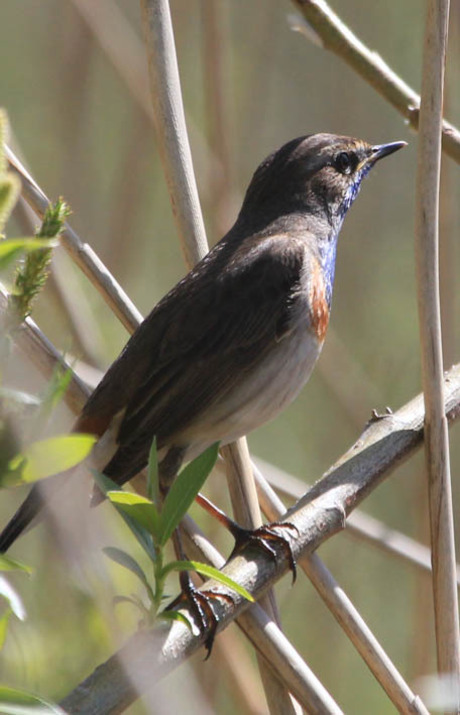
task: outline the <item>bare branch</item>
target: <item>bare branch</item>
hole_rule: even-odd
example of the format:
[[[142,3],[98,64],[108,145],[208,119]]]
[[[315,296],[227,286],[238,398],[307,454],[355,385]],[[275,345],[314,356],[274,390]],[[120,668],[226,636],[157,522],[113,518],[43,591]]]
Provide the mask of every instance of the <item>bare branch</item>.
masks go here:
[[[345,24],[331,9],[324,0],[292,0],[310,27],[319,38],[321,45],[342,59],[400,112],[414,129],[418,129],[419,120],[420,96],[395,73],[378,54],[370,50]],[[458,163],[460,162],[460,131],[445,120],[442,125],[443,150]]]
[[[142,316],[88,243],[83,243],[67,222],[61,236],[61,243],[67,252],[99,292],[128,331],[133,332],[142,320]],[[9,167],[21,180],[22,187],[21,192],[24,198],[38,216],[42,219],[50,202],[45,194],[30,175],[9,147],[5,147]]]
[[[391,470],[421,444],[423,436],[424,409],[422,396],[418,396],[395,413],[370,423],[361,437],[341,459],[307,493],[285,517],[298,528],[298,533],[292,541],[293,554],[299,559],[313,551],[328,538],[345,527],[345,519],[361,501],[387,477]],[[147,683],[152,683],[152,670],[158,666],[158,678],[199,648],[200,640],[178,622],[169,631],[161,625],[152,637],[145,633],[135,635],[117,655],[124,661],[132,662],[137,672],[144,672],[148,662]],[[262,554],[249,549],[229,561],[223,569],[224,573],[248,588],[257,598],[289,569],[285,557],[274,561]],[[116,673],[117,689],[123,682],[130,687],[114,655],[106,664],[102,665],[65,700],[64,705],[72,713],[92,711],[90,704],[98,692],[109,693],[106,677],[110,680]],[[460,417],[460,364],[448,371],[445,379],[446,415],[452,420]],[[222,603],[218,609],[219,626],[223,628],[249,605],[236,595],[234,604]],[[222,589],[219,585],[208,581],[205,588]],[[292,692],[302,701],[304,694],[299,698],[298,686],[292,685]],[[81,709],[68,707],[75,701]],[[417,700],[412,706],[423,708]],[[124,691],[119,697],[127,697]]]
[[[208,248],[195,179],[183,108],[179,76],[169,6],[167,0],[141,0],[143,26],[146,43],[154,121],[159,150],[172,203],[173,213],[186,263],[189,269],[206,254]]]

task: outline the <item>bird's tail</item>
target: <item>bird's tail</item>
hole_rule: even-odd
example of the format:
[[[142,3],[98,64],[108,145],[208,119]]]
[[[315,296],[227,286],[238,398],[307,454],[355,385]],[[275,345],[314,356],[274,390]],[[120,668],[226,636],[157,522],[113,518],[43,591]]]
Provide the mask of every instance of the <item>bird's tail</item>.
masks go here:
[[[31,524],[39,513],[43,505],[43,501],[41,496],[39,487],[34,485],[27,497],[3,530],[0,535],[0,553],[5,553],[14,542]]]

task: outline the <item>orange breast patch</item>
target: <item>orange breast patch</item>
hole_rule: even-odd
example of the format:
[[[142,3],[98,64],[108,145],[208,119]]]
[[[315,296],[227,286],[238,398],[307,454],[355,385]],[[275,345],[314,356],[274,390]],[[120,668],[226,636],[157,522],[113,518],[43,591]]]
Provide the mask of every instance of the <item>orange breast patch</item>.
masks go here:
[[[309,304],[310,308],[310,317],[311,325],[316,336],[320,342],[324,341],[329,321],[330,311],[326,296],[326,287],[321,267],[318,261],[314,260],[312,267],[312,274],[310,286]]]

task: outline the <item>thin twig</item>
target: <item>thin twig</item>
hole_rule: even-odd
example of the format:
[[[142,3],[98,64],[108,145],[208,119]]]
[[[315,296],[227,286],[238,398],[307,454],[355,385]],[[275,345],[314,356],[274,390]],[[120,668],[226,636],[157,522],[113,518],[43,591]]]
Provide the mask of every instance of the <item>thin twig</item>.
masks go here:
[[[194,173],[183,108],[180,84],[169,5],[166,0],[141,0],[143,27],[146,43],[154,122],[160,154],[171,200],[174,217],[186,263],[189,269],[207,253],[208,247]]]
[[[309,554],[302,557],[299,564],[310,580],[329,609],[362,657],[397,709],[401,713],[429,713],[424,706],[411,690],[359,613],[317,554]],[[276,521],[282,518],[285,510],[284,505],[260,474],[258,474],[258,491],[262,509],[269,520]]]
[[[262,521],[252,467],[246,439],[241,439],[236,442],[222,447],[221,451],[224,461],[228,487],[235,519],[243,527],[249,529],[255,529],[261,525]],[[259,656],[259,666],[268,704],[272,715],[288,715],[295,712],[296,704],[292,701],[290,696],[276,676],[276,672],[267,668],[263,659]],[[260,604],[276,625],[280,628],[280,619],[273,592],[270,590],[261,600]]]
[[[145,47],[131,24],[118,7],[112,0],[98,0],[96,4],[93,0],[72,0],[76,9],[87,24],[98,45],[104,53],[135,102],[135,103],[153,125],[153,110],[149,87],[148,74],[145,59]],[[200,162],[200,174],[212,176],[217,172],[221,171],[217,157],[211,152],[199,127],[188,116],[188,125],[190,134]],[[210,177],[207,183],[212,182]]]
[[[59,310],[63,312],[68,325],[77,350],[85,360],[89,360],[94,364],[98,364],[102,351],[99,331],[95,330],[95,326],[86,296],[75,280],[72,286],[72,298],[70,297],[68,268],[62,264],[62,256],[58,251],[54,251],[47,286]],[[36,228],[36,215],[25,201],[21,195],[12,213],[19,224],[23,236],[34,235]],[[77,290],[77,298],[74,297],[74,290]],[[60,261],[60,267],[56,268]]]
[[[317,36],[323,47],[333,52],[344,61],[400,112],[415,130],[419,127],[420,96],[392,70],[377,53],[370,50],[345,24],[331,9],[324,0],[291,0]],[[442,149],[458,163],[460,163],[460,131],[445,120],[442,125]]]
[[[432,571],[430,549],[421,543],[399,531],[388,526],[381,521],[360,510],[355,510],[347,520],[346,534],[379,549],[384,553],[397,558],[406,564],[408,563],[415,567],[422,575],[431,576]],[[292,500],[296,501],[302,497],[310,486],[304,481],[284,471],[264,460],[256,458],[253,466],[260,502],[264,502],[261,492],[267,483],[278,493]],[[460,586],[460,567],[457,565],[457,585]]]
[[[440,674],[450,674],[455,691],[457,707],[452,707],[452,712],[460,711],[460,651],[458,606],[455,567],[455,550],[447,422],[444,413],[442,344],[439,295],[439,264],[438,246],[442,103],[449,9],[449,0],[429,0],[425,34],[420,121],[420,135],[417,172],[416,248],[419,317],[422,358],[422,378],[426,410],[425,421],[425,449],[429,488],[433,581],[438,670]]]
[[[132,333],[143,318],[132,302],[93,250],[87,243],[83,243],[67,222],[61,236],[61,243],[67,252],[99,292],[125,327]],[[21,192],[24,198],[38,216],[42,219],[50,202],[45,194],[30,175],[10,148],[5,147],[9,167],[21,180],[22,187]]]

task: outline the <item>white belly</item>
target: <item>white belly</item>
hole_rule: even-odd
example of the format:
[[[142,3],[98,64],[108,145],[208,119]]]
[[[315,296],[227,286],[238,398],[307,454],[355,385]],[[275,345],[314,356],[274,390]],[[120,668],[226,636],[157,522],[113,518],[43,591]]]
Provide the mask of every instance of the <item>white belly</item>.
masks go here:
[[[307,381],[323,346],[308,329],[303,326],[298,328],[281,341],[255,374],[244,381],[224,399],[205,413],[202,419],[180,437],[191,445],[186,455],[187,460],[191,459],[216,441],[226,444],[235,440],[274,418],[283,409],[293,401]]]

